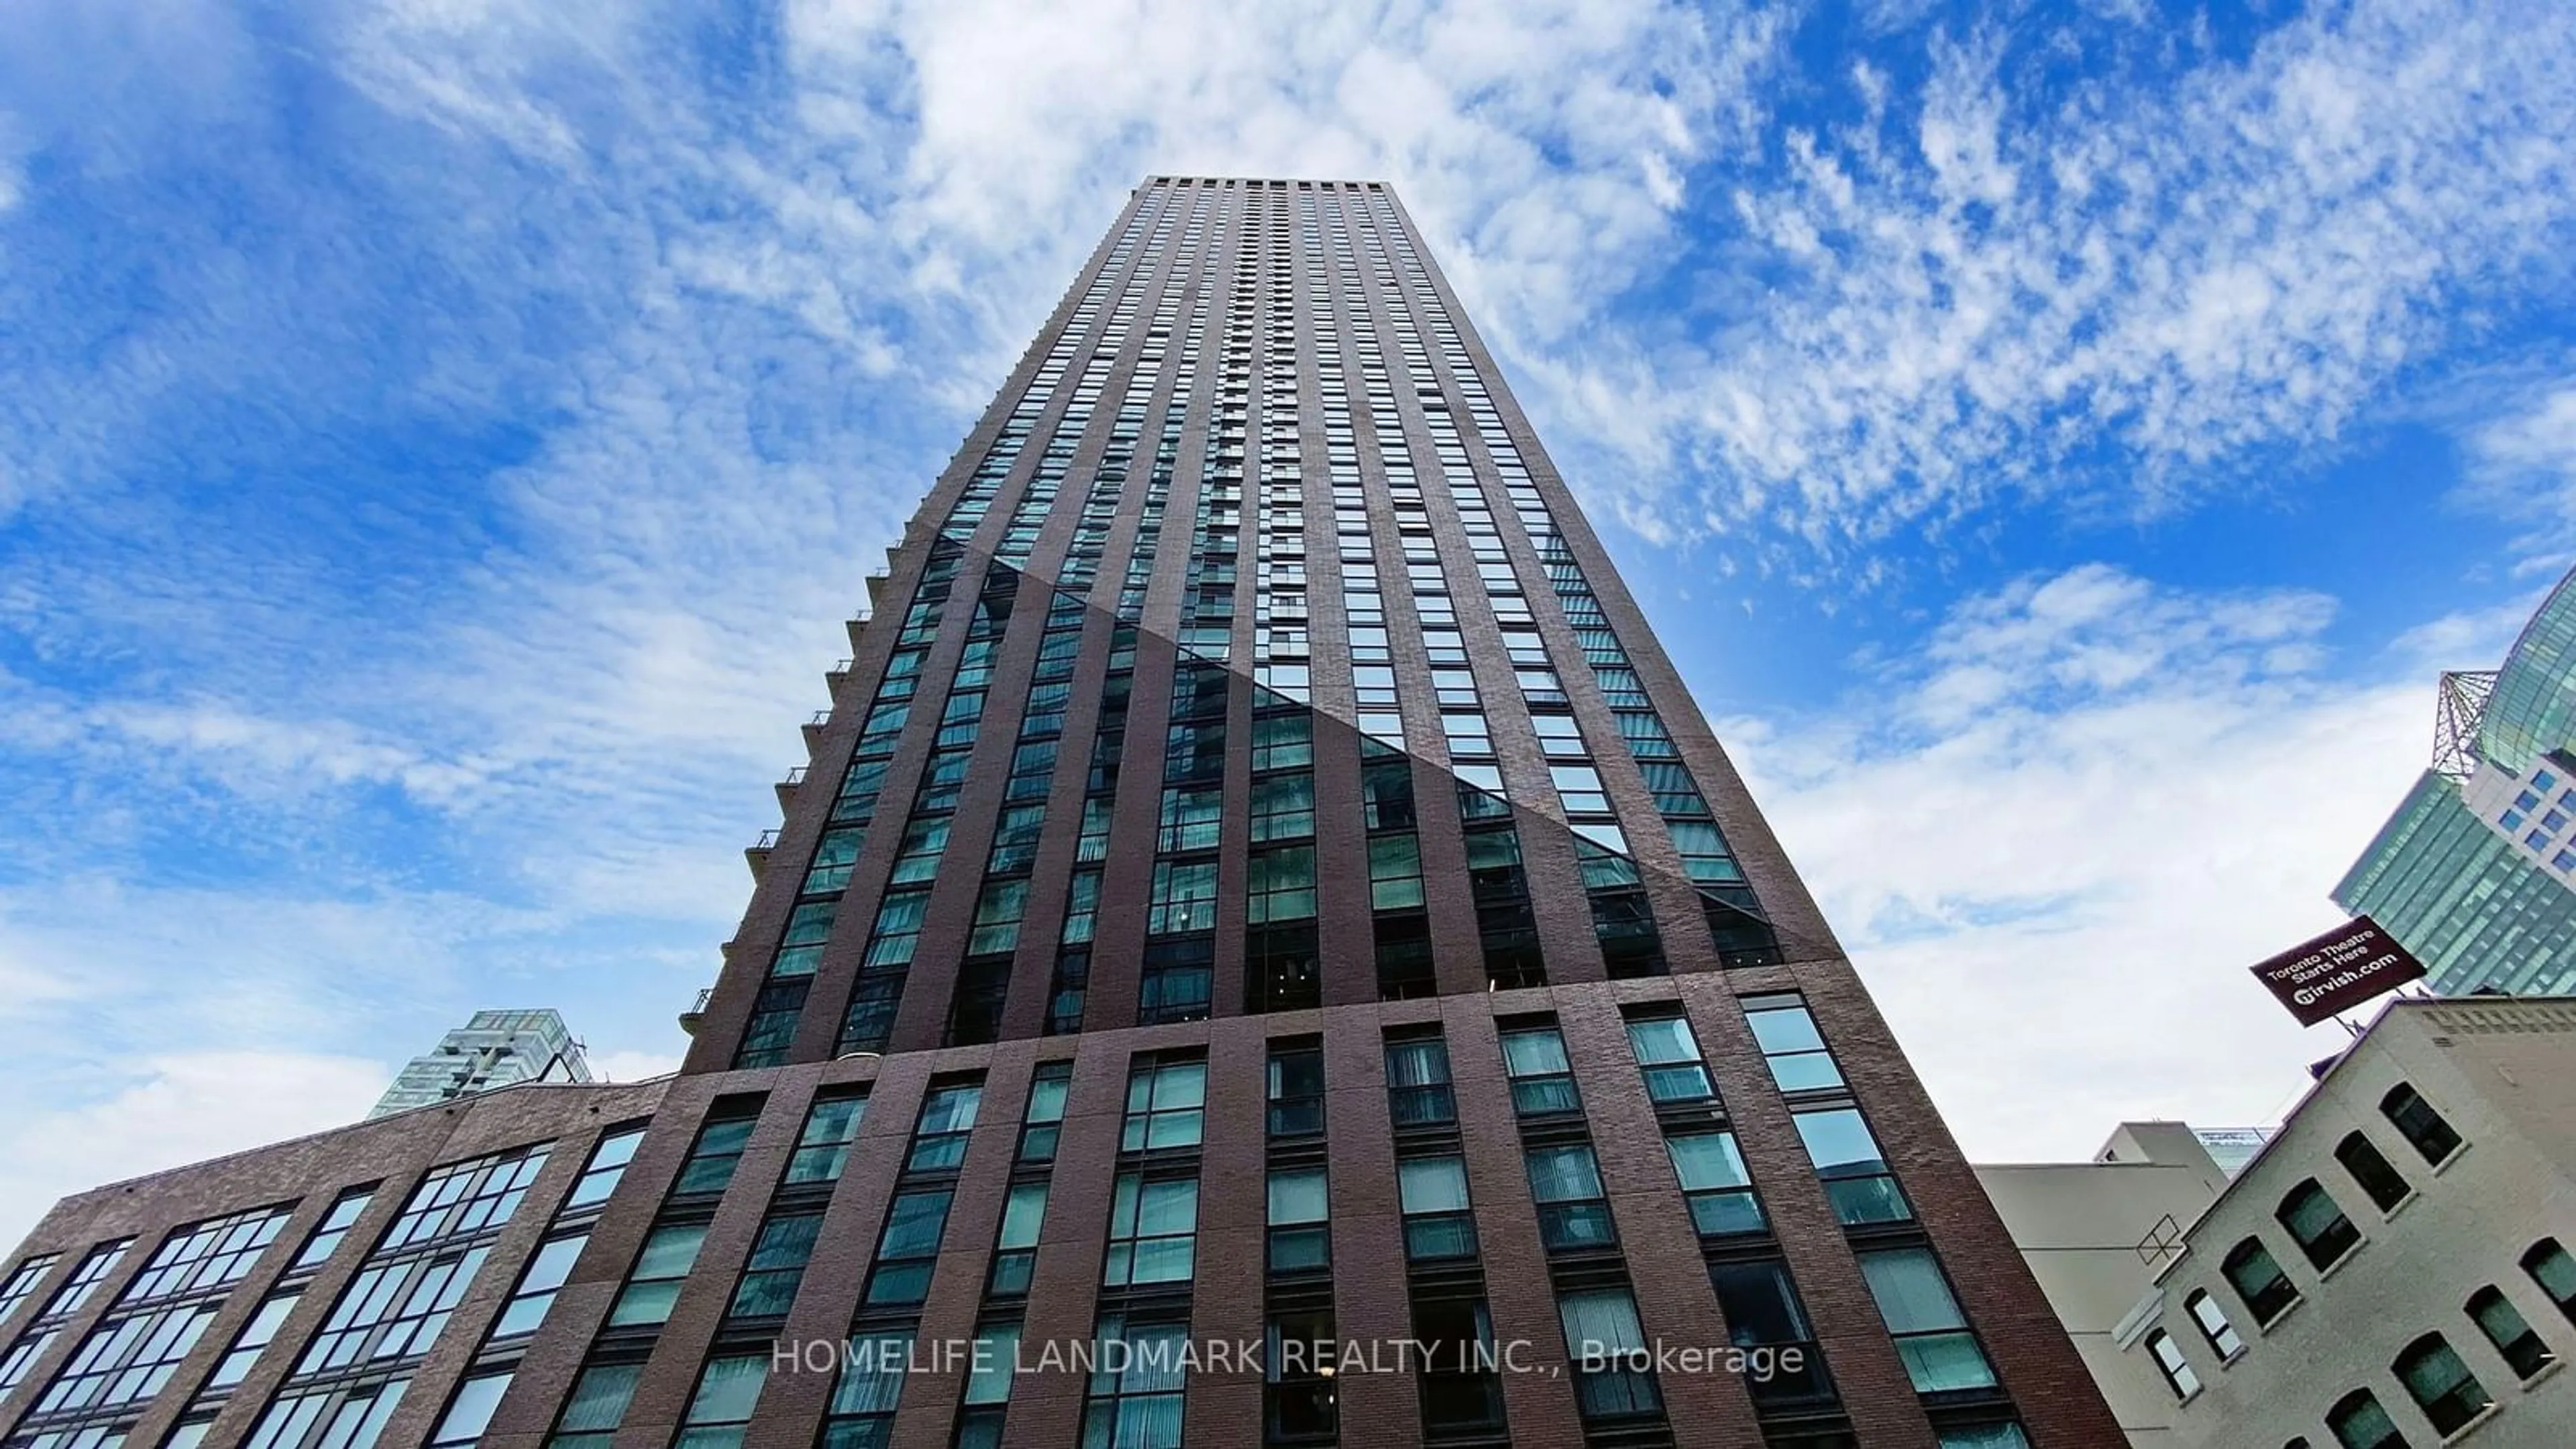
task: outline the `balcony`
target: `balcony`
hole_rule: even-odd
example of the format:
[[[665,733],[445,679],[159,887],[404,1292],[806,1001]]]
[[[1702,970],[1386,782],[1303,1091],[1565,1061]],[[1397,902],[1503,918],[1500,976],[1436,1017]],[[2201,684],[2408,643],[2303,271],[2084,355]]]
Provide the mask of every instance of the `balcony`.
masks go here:
[[[713,993],[713,987],[703,988],[696,994],[692,1006],[679,1014],[677,1022],[684,1034],[694,1037],[703,1020],[704,1013]]]

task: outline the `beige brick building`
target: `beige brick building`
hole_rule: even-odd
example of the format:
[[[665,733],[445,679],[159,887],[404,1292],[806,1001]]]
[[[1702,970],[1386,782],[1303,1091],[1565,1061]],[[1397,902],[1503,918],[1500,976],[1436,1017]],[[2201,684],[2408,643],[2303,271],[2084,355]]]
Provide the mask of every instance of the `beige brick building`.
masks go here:
[[[2114,1404],[2133,1405],[2141,1392],[2163,1395],[2171,1428],[2146,1442],[2186,1449],[2417,1449],[2468,1442],[2480,1449],[2563,1449],[2576,1442],[2576,1395],[2562,1371],[2576,1344],[2576,998],[2494,998],[2396,1000],[2322,1077],[2273,1139],[2184,1232],[2184,1244],[2113,1334],[2120,1362],[2103,1375]]]

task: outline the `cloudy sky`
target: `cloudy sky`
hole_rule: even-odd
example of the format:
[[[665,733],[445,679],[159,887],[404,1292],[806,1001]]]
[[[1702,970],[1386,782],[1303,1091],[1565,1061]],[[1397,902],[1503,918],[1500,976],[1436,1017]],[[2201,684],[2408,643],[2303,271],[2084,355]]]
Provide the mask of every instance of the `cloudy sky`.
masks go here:
[[[0,1239],[64,1191],[355,1117],[405,1058],[478,1005],[557,1004],[615,1075],[663,1070],[749,890],[738,850],[766,826],[866,573],[1137,179],[1151,172],[1378,177],[1399,188],[1972,1153],[2011,1160],[2085,1153],[2123,1116],[2237,1125],[2277,1115],[2333,1029],[2302,1038],[2243,968],[2335,920],[2324,895],[2427,755],[2435,670],[2489,665],[2576,549],[2576,31],[2538,4],[1821,3],[1687,6],[1620,0],[1384,4],[789,0],[568,6],[541,0],[16,0],[0,18],[0,1006],[14,1049],[0,1101]]]

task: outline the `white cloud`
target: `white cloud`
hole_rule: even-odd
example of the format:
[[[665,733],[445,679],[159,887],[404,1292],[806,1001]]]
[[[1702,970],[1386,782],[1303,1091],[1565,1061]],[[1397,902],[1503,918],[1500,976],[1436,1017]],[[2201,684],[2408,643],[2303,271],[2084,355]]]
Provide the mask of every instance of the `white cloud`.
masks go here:
[[[2541,384],[2505,389],[2501,411],[2466,429],[2463,439],[2466,466],[2463,496],[2472,504],[2528,526],[2533,532],[2523,543],[2534,564],[2544,567],[2563,566],[2571,549],[2576,549],[2576,378],[2557,378]]]
[[[2229,1126],[2274,1116],[2303,1082],[2298,1065],[2331,1050],[2331,1026],[2304,1035],[2255,983],[2246,968],[2339,920],[2326,894],[2421,769],[2429,751],[2433,683],[2411,641],[2333,677],[2319,668],[2333,601],[2298,591],[2194,593],[2093,565],[1961,602],[1935,630],[1927,648],[1824,717],[1720,722],[1763,805],[1947,1118],[1973,1156],[2013,1159],[2086,1154],[2117,1120],[2155,1115]],[[2494,618],[2431,631],[2479,659],[2500,655],[2511,624]]]
[[[1785,135],[1786,172],[1733,182],[1734,208],[1759,251],[1720,259],[1777,279],[1711,319],[1713,341],[1651,344],[1632,337],[1549,365],[1552,399],[1643,464],[1630,505],[1726,533],[1776,526],[1832,547],[1862,547],[1911,519],[1949,519],[2022,491],[2133,512],[2243,483],[2250,455],[2333,443],[2413,367],[2449,344],[2478,341],[2553,269],[2551,249],[2576,212],[2576,30],[2532,24],[2518,7],[2366,0],[2311,10],[2263,37],[2241,61],[2205,53],[2171,76],[2133,73],[2110,48],[2105,72],[2070,81],[2010,53],[1999,33],[1937,42],[1923,91],[1878,105],[1885,77],[1864,67],[1854,85],[1870,119]],[[1707,469],[1697,487],[1670,484],[1675,461]]]
[[[81,1099],[42,1113],[11,1112],[0,1129],[0,1242],[16,1243],[57,1198],[112,1182],[347,1124],[363,1116],[387,1082],[387,1068],[371,1060],[285,1051],[186,1051],[161,1054],[101,1071]]]

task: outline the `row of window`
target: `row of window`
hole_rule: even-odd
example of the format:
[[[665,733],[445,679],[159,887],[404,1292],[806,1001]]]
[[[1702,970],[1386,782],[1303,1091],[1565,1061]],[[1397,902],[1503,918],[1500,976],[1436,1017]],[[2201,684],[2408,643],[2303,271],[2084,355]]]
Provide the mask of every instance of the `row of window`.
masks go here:
[[[438,1167],[425,1174],[295,1360],[285,1389],[264,1408],[247,1441],[286,1449],[325,1444],[363,1449],[390,1414],[414,1365],[436,1340],[546,1156],[542,1145]],[[30,1411],[57,1439],[122,1434],[116,1423],[161,1393],[293,1211],[285,1204],[173,1229],[51,1381]],[[371,1184],[340,1191],[199,1387],[170,1444],[185,1449],[202,1439],[222,1402],[278,1339],[316,1271],[337,1251],[375,1194]],[[494,1328],[492,1338],[525,1340],[569,1271],[586,1230],[542,1244]],[[638,1123],[603,1135],[561,1209],[566,1217],[589,1216],[608,1195],[644,1130]],[[37,1322],[60,1321],[93,1292],[129,1244],[120,1241],[94,1248]],[[13,1354],[19,1375],[52,1335],[32,1332]],[[49,1259],[16,1270],[10,1284],[24,1296]]]
[[[2326,1272],[2360,1244],[2361,1235],[2329,1190],[2312,1177],[2293,1185],[2276,1208],[2275,1218],[2314,1269]],[[2222,1261],[2220,1270],[2259,1325],[2268,1326],[2295,1307],[2302,1297],[2258,1234],[2236,1243]],[[2398,1083],[2385,1094],[2379,1107],[2385,1119],[2436,1171],[2464,1146],[2458,1134],[2410,1084]],[[2339,1143],[2334,1154],[2356,1184],[2384,1212],[2393,1210],[2414,1192],[2404,1175],[2375,1147],[2367,1135],[2356,1130]]]

